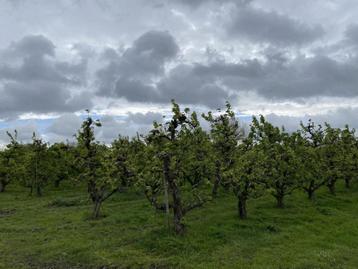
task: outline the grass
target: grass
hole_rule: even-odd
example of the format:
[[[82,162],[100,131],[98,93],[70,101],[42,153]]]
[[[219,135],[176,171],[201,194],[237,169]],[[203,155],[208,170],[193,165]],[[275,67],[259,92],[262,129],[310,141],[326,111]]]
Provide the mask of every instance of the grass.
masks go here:
[[[273,199],[270,195],[249,201],[248,210],[249,217],[246,221],[237,219],[236,199],[228,194],[221,194],[218,199],[188,214],[185,220],[187,231],[185,237],[176,237],[168,231],[167,221],[164,215],[154,211],[140,193],[118,194],[104,204],[103,212],[106,216],[99,220],[87,220],[92,206],[87,201],[85,188],[62,187],[58,190],[47,189],[43,198],[29,197],[23,188],[10,185],[7,192],[0,195],[0,268],[104,268],[250,268],[295,268],[299,269],[328,268],[358,268],[358,183],[348,191],[342,185],[338,186],[337,196],[331,196],[324,187],[319,191],[315,202],[309,202],[303,193],[297,192],[286,199],[286,207],[282,209],[275,208]]]

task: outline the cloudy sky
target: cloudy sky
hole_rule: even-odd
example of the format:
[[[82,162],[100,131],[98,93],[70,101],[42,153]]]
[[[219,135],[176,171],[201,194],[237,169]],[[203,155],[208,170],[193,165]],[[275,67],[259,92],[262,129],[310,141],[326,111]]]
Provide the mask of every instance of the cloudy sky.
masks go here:
[[[169,103],[172,98],[184,106],[189,106],[199,111],[214,110],[223,106],[228,99],[244,122],[252,115],[264,114],[276,125],[286,125],[288,129],[296,129],[300,120],[328,121],[338,127],[346,123],[358,128],[358,26],[355,22],[358,15],[358,1],[352,0],[129,0],[0,0],[0,141],[6,141],[5,131],[17,129],[22,140],[29,139],[34,130],[45,139],[52,142],[71,138],[80,125],[85,109],[91,109],[92,113],[102,120],[103,126],[97,135],[101,141],[109,141],[119,134],[130,135],[145,132],[149,129],[153,120],[160,120],[162,114],[167,114],[170,109]]]

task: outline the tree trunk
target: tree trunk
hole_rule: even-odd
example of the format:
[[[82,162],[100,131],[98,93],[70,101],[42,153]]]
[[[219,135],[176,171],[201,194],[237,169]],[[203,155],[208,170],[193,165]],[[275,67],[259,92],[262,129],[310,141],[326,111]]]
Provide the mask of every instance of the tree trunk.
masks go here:
[[[94,219],[98,219],[100,215],[100,211],[102,202],[102,200],[98,199],[100,200],[97,200],[95,201],[93,210],[92,217]]]
[[[214,185],[212,191],[212,195],[214,198],[217,197],[218,188],[219,188],[221,181],[221,166],[220,161],[217,161],[216,164],[215,180]]]
[[[312,180],[311,179],[309,187],[304,189],[306,190],[306,191],[308,195],[308,199],[311,200],[313,200],[314,196],[315,188],[315,182],[316,181]]]
[[[184,223],[183,225],[181,222],[183,216],[182,211],[180,207],[175,207],[173,208],[174,212],[174,229],[176,234],[178,235],[182,235],[185,231]]]
[[[36,187],[36,195],[39,197],[43,196],[42,195],[42,189],[40,185],[38,184]]]
[[[334,195],[336,194],[335,189],[335,185],[336,181],[334,180],[330,180],[329,182],[328,180],[327,186],[331,194]]]
[[[30,194],[28,195],[32,196],[33,194],[33,190],[34,186],[32,181],[31,183],[30,190]]]
[[[5,185],[4,182],[0,180],[0,193],[4,192],[5,190],[6,183]]]
[[[348,178],[345,178],[345,187],[349,189],[350,187],[350,181],[352,181]]]
[[[311,188],[310,187],[307,191],[308,195],[308,199],[311,200],[313,200],[314,196],[314,190]]]
[[[55,188],[59,188],[61,180],[55,180],[54,182],[54,186]]]
[[[67,178],[63,175],[60,175],[54,182],[54,187],[58,188],[59,187],[61,182],[65,180]]]
[[[284,206],[284,196],[281,194],[277,194],[276,197],[277,203],[277,207],[279,208],[283,208]]]
[[[165,179],[168,183],[169,190],[172,196],[174,220],[174,229],[176,234],[181,235],[185,232],[185,228],[181,221],[184,215],[181,199],[180,191],[173,177],[170,172],[170,159],[169,155],[165,155],[167,156],[164,156],[163,164],[164,176]]]
[[[238,200],[238,211],[240,219],[246,219],[247,217],[246,203],[247,199],[244,197],[239,197]]]

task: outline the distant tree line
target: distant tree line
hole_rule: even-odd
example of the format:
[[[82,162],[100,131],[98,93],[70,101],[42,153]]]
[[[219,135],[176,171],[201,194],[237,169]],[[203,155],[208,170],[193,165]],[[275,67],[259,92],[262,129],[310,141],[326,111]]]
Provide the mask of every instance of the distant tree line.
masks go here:
[[[181,110],[178,104],[172,101],[172,117],[163,123],[154,122],[152,130],[147,134],[131,138],[120,136],[109,145],[96,141],[93,129],[102,127],[100,121],[94,119],[88,114],[76,136],[77,143],[57,143],[50,145],[34,134],[31,143],[24,144],[17,140],[17,132],[8,133],[10,142],[0,153],[0,192],[4,192],[9,184],[17,183],[29,189],[29,195],[42,196],[45,188],[50,184],[59,187],[62,182],[85,182],[89,198],[93,205],[92,218],[100,218],[102,204],[113,195],[133,188],[141,190],[151,206],[157,211],[172,215],[172,225],[176,234],[183,234],[185,230],[183,219],[187,213],[216,198],[220,192],[232,193],[237,199],[238,216],[242,219],[247,217],[247,204],[249,200],[270,193],[276,201],[277,207],[282,208],[285,204],[285,198],[293,192],[299,190],[304,191],[309,199],[314,199],[318,189],[326,186],[331,194],[335,196],[336,184],[341,179],[348,189],[358,176],[358,141],[354,130],[347,126],[342,129],[333,127],[327,123],[320,125],[310,120],[306,123],[301,123],[301,129],[294,132],[286,132],[284,128],[275,127],[262,116],[253,118],[249,130],[245,134],[230,104],[226,103],[226,109],[200,115],[210,126],[210,132],[201,127],[198,114],[187,109]]]

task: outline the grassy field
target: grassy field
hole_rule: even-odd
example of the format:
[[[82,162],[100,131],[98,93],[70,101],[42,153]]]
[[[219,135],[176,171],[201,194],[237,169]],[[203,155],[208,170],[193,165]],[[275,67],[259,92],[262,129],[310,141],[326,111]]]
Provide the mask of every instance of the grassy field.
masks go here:
[[[287,204],[285,209],[274,208],[274,200],[269,195],[249,202],[248,208],[249,218],[245,220],[238,220],[236,210],[236,201],[230,194],[223,194],[216,200],[208,204],[203,208],[192,211],[186,218],[187,234],[183,237],[177,237],[168,232],[165,215],[154,212],[142,195],[134,193],[119,194],[104,204],[103,212],[107,216],[97,221],[87,220],[91,208],[83,188],[69,190],[63,187],[58,190],[48,189],[43,198],[29,197],[24,189],[12,186],[8,188],[8,192],[0,195],[0,268],[159,268],[345,268],[358,268],[358,186],[356,184],[350,191],[339,185],[336,197],[329,195],[325,188],[319,191],[316,202],[309,202],[303,193],[297,192],[286,200]]]

